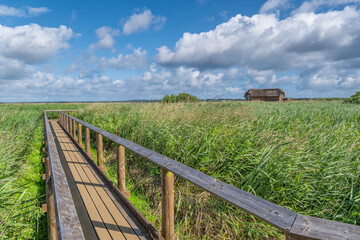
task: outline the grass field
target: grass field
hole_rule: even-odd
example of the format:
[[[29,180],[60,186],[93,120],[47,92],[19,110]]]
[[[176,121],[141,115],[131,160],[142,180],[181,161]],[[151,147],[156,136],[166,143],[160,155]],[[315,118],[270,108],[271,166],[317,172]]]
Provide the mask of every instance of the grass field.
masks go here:
[[[359,203],[360,199],[360,136],[360,106],[335,102],[298,102],[285,103],[224,102],[183,104],[138,103],[76,104],[68,105],[50,104],[0,105],[0,222],[0,239],[10,237],[21,239],[43,238],[46,233],[44,214],[41,213],[40,204],[43,200],[44,185],[41,179],[42,167],[41,160],[42,120],[42,109],[82,108],[86,110],[74,114],[81,119],[162,154],[251,193],[302,214],[360,225]],[[176,234],[182,239],[237,239],[241,238],[264,239],[272,239],[283,238],[282,234],[270,226],[195,187],[177,178],[176,183]],[[159,210],[160,198],[160,169],[147,161],[127,152],[127,183],[132,193],[131,200],[150,221],[159,229],[161,214]],[[115,145],[105,140],[105,156],[108,175],[115,180]],[[95,144],[95,135],[92,135],[92,143]]]
[[[1,104],[0,107],[0,239],[43,239],[47,238],[46,216],[42,211],[41,204],[45,202],[45,187],[44,183],[41,179],[44,169],[41,160],[43,155],[42,150],[42,128],[43,123],[42,112],[46,109],[76,108],[83,106],[76,104]]]
[[[94,104],[77,116],[83,120],[144,146],[251,193],[302,214],[354,224],[360,224],[359,206],[360,194],[360,148],[359,144],[360,128],[360,106],[331,102],[250,103],[246,102],[223,102],[221,103],[167,104],[152,103],[140,104]],[[176,213],[177,235],[184,239],[202,238],[206,239],[237,238],[280,238],[281,234],[271,227],[238,210],[198,189],[178,179],[176,190]],[[155,225],[159,229],[159,168],[131,154],[127,154],[129,183],[134,194],[132,200]],[[114,146],[108,142],[106,155],[108,163],[108,174],[114,177],[115,167],[114,161],[115,157]]]

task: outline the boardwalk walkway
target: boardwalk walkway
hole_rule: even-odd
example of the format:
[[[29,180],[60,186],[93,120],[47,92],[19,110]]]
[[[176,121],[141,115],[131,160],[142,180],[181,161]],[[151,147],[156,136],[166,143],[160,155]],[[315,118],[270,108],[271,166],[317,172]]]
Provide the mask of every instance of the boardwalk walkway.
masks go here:
[[[148,233],[135,217],[131,213],[127,206],[123,202],[106,183],[94,167],[90,164],[89,159],[72,140],[56,120],[51,120],[50,123],[60,157],[69,185],[79,219],[86,239],[151,239]]]

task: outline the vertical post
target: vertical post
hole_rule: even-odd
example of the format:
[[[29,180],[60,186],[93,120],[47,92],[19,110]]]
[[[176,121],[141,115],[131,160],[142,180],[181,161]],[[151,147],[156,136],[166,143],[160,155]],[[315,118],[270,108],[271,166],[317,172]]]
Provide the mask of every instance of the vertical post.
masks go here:
[[[90,145],[90,130],[87,126],[85,129],[85,143],[86,153],[89,155],[87,156],[93,157],[91,156]]]
[[[76,124],[75,120],[72,120],[73,126],[73,130],[72,135],[76,142]]]
[[[57,236],[57,229],[55,213],[54,197],[52,189],[51,177],[51,173],[49,159],[49,158],[46,152],[45,155],[45,160],[46,180],[46,191],[47,211],[48,224],[49,238],[52,239],[58,239]]]
[[[82,126],[79,122],[78,125],[78,142],[81,147],[83,147],[82,140]]]
[[[96,134],[97,138],[97,164],[103,172],[105,170],[103,164],[103,138],[101,134],[98,133]]]
[[[66,117],[66,130],[68,133],[70,128],[69,127],[69,119],[70,118]]]
[[[174,228],[174,174],[162,167],[161,172],[161,179],[162,201],[162,229],[161,233],[165,240],[173,240],[175,239]]]
[[[69,131],[68,131],[71,136],[72,134],[72,124],[71,119],[72,118],[68,117]]]
[[[47,208],[48,214],[48,219],[50,231],[49,230],[50,239],[52,240],[56,240],[58,239],[57,232],[57,226],[56,222],[55,211],[54,194],[51,194],[48,199],[48,205],[47,203],[48,209]]]
[[[118,144],[116,144],[117,154],[117,175],[118,187],[121,192],[128,198],[130,198],[130,191],[126,188],[125,171],[125,148],[122,146]]]

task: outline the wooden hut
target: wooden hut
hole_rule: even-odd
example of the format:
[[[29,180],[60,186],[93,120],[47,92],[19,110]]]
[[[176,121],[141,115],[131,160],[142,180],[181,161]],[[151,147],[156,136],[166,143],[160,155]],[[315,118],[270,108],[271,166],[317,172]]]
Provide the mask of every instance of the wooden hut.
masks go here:
[[[284,100],[285,94],[281,89],[277,88],[275,89],[250,89],[246,92],[244,96],[246,100],[253,101],[277,101],[281,102]]]

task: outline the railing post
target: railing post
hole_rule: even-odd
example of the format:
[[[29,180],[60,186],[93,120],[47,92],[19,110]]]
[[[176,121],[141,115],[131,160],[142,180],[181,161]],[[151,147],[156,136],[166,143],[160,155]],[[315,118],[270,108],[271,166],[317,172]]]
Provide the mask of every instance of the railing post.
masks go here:
[[[78,123],[78,142],[81,147],[83,147],[82,140],[82,127],[81,123]]]
[[[49,225],[48,226],[49,237],[51,240],[55,239],[59,239],[57,237],[57,230],[55,213],[54,198],[51,181],[52,176],[51,175],[50,165],[49,161],[49,157],[47,153],[47,148],[46,151],[44,155],[45,159],[45,164],[46,180],[45,182],[46,188],[47,216]]]
[[[73,126],[73,130],[72,135],[75,141],[76,141],[76,124],[75,120],[72,120]]]
[[[161,233],[165,240],[173,240],[175,239],[174,228],[174,174],[170,171],[169,171],[162,167],[161,172],[161,179],[162,201],[162,229]]]
[[[71,119],[69,116],[68,118],[69,130],[68,131],[71,136],[72,134],[72,124]]]
[[[103,136],[101,134],[97,133],[96,135],[97,141],[97,164],[100,168],[101,170],[105,172],[105,169],[103,165]]]
[[[118,187],[121,192],[128,198],[130,198],[130,191],[126,188],[125,171],[125,148],[122,146],[118,144],[116,144],[117,154],[117,175]]]
[[[64,127],[67,132],[68,126],[68,121],[66,116],[64,116],[64,124],[65,126]]]
[[[90,149],[91,149],[90,146],[90,129],[87,127],[85,127],[85,144],[86,152],[88,155],[88,156],[92,157],[92,155]]]

